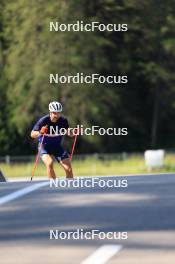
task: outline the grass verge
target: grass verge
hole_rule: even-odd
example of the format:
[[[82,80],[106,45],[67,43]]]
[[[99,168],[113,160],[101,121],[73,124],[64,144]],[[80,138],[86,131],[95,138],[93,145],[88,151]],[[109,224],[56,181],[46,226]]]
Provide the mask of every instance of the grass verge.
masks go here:
[[[131,156],[122,161],[111,159],[113,160],[98,160],[92,157],[84,160],[74,160],[72,164],[75,177],[76,176],[89,176],[102,175],[100,176],[115,175],[138,174],[149,173],[145,166],[144,159],[142,156]],[[33,163],[16,163],[8,165],[4,163],[0,163],[0,169],[7,178],[18,177],[29,177],[30,179],[32,169],[33,167]],[[151,171],[151,173],[171,173],[175,172],[175,154],[168,154],[165,159],[165,164],[164,168],[157,170]],[[45,176],[46,174],[44,165],[40,162],[35,173],[35,177],[40,176]],[[63,170],[60,165],[55,162],[54,166],[55,168],[56,174],[59,178],[65,175]]]

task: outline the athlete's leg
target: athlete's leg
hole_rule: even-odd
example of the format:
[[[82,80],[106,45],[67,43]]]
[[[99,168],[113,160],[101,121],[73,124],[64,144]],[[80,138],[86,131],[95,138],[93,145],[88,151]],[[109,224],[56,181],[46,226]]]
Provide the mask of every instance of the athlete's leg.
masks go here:
[[[55,172],[53,166],[53,159],[51,155],[47,154],[43,154],[41,158],[45,165],[47,170],[47,175],[49,179],[55,179],[56,177]]]
[[[71,163],[69,158],[67,158],[60,161],[61,166],[64,168],[64,169],[66,173],[66,178],[73,178],[73,173]]]

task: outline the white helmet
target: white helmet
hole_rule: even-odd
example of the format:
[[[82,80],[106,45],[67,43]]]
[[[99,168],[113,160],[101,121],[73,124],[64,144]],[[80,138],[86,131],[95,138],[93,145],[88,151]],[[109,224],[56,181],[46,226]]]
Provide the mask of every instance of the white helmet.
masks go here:
[[[49,104],[49,111],[52,112],[62,112],[62,107],[61,103],[55,101],[50,103]]]

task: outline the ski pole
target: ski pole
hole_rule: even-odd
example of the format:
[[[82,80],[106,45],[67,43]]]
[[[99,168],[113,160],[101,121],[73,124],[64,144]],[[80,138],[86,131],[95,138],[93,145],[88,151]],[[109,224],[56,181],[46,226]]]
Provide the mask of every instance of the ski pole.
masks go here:
[[[39,148],[38,153],[36,157],[35,163],[32,171],[31,182],[34,176],[35,171],[37,167],[39,161],[41,149],[43,144],[45,134],[43,134],[42,140]]]
[[[77,140],[77,138],[78,134],[76,134],[74,138],[74,142],[73,143],[71,153],[70,158],[71,162],[73,157],[75,147]]]

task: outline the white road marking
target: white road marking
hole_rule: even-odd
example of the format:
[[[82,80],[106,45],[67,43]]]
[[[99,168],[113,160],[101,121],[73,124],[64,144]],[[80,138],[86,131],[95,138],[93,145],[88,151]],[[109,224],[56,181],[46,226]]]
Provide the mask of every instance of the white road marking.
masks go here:
[[[23,196],[36,190],[42,187],[49,185],[49,182],[41,182],[43,183],[39,183],[33,184],[29,186],[19,190],[11,193],[11,194],[6,195],[2,197],[0,197],[0,205],[6,204],[7,203],[18,198]]]
[[[105,245],[103,246],[102,246],[98,249],[95,252],[82,262],[80,263],[83,264],[104,264],[110,259],[123,248],[122,247],[121,245]]]

